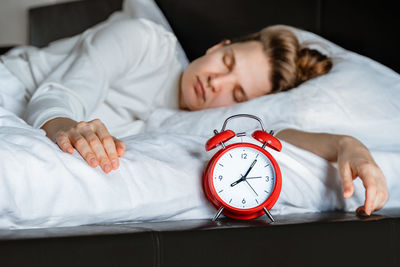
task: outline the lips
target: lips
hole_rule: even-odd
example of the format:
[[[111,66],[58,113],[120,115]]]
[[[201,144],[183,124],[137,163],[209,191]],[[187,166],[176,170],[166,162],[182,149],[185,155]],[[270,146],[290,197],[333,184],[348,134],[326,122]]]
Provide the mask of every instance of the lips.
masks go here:
[[[196,92],[196,95],[202,98],[204,102],[206,101],[206,97],[205,92],[203,85],[200,80],[199,77],[197,77],[196,82],[194,87]]]

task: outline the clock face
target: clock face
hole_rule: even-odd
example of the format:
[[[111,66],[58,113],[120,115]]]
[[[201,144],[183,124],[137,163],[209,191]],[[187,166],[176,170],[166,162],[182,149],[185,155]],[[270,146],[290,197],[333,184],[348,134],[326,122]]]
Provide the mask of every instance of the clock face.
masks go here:
[[[275,171],[272,163],[264,153],[254,148],[242,146],[228,150],[220,157],[216,163],[212,174],[214,187],[217,194],[226,204],[239,209],[250,209],[256,207],[265,202],[272,192],[275,186]]]

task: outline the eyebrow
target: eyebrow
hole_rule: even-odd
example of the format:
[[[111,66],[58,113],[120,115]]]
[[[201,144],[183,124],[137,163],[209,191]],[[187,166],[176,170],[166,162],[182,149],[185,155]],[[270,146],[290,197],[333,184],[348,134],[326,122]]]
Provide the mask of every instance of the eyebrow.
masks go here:
[[[230,47],[229,50],[228,54],[230,54],[229,56],[231,57],[232,61],[231,72],[236,66],[236,60],[235,53],[232,47]],[[248,101],[249,99],[246,93],[246,92],[243,87],[240,84],[234,89],[239,88],[244,98],[244,101]],[[234,92],[234,97],[236,101],[236,95]]]

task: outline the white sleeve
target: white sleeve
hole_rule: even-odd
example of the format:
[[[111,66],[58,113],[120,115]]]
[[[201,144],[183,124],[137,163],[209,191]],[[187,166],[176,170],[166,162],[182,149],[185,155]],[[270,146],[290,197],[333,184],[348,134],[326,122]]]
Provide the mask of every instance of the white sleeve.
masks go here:
[[[57,117],[67,117],[79,121],[86,120],[96,107],[104,101],[107,95],[110,84],[129,70],[135,69],[145,55],[151,29],[148,24],[141,20],[123,20],[103,27],[96,31],[88,31],[78,43],[69,56],[46,78],[33,95],[28,104],[25,114],[25,120],[33,126],[39,128],[46,122]]]

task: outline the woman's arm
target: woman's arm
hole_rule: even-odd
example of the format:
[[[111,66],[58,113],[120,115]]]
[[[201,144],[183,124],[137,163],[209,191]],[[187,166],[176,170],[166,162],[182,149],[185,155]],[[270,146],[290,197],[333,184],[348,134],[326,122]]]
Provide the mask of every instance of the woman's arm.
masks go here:
[[[45,130],[48,137],[59,145],[64,152],[72,153],[74,148],[80,153],[90,166],[95,167],[99,165],[107,173],[113,169],[118,169],[119,161],[117,155],[122,156],[124,148],[123,142],[112,137],[102,122],[98,120],[87,121],[92,112],[105,101],[110,85],[128,71],[132,71],[143,59],[146,54],[150,28],[144,22],[136,20],[129,20],[110,24],[94,32],[88,31],[65,60],[56,68],[52,71],[35,92],[28,104],[25,115],[26,121],[33,126]]]
[[[381,209],[387,201],[389,196],[385,178],[382,172],[374,160],[368,149],[359,141],[352,137],[344,135],[337,135],[322,133],[312,133],[291,129],[286,129],[278,132],[277,137],[294,145],[311,152],[329,161],[338,163],[338,166],[345,198],[352,196],[354,189],[352,181],[358,177],[361,179],[366,190],[365,204],[357,209],[357,213],[370,215],[373,211]]]
[[[90,31],[79,40],[71,52],[48,76],[39,86],[30,99],[25,114],[26,121],[34,127],[39,128],[46,122],[57,117],[67,117],[79,121],[85,121],[100,104],[104,102],[109,93],[109,88],[127,72],[133,71],[146,54],[149,35],[146,31],[148,27],[143,22],[135,20],[128,20],[109,24],[95,31]]]

